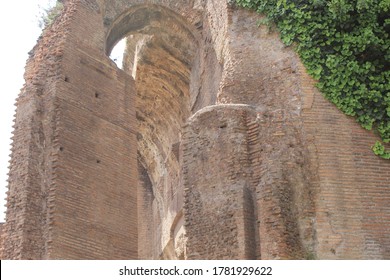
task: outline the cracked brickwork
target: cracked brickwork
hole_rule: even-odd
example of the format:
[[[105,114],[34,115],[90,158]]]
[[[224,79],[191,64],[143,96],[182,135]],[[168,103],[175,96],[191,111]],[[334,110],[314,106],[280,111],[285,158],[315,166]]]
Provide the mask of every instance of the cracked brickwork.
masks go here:
[[[64,0],[64,12],[41,36],[26,65],[25,84],[17,100],[7,203],[6,223],[1,226],[1,259],[349,259],[390,259],[390,163],[375,156],[369,148],[378,138],[339,111],[321,96],[293,50],[284,46],[276,33],[256,24],[262,17],[255,13],[237,8],[222,0]],[[122,37],[127,39],[122,71],[107,56]]]

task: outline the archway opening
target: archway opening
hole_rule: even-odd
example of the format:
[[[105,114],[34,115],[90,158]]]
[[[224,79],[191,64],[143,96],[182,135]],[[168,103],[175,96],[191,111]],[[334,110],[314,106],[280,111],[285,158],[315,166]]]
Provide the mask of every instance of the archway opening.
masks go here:
[[[112,50],[109,57],[117,66],[118,68],[123,69],[123,62],[126,45],[127,40],[128,39],[124,38],[117,43],[116,44]]]
[[[190,90],[191,74],[198,47],[197,41],[191,26],[178,14],[164,7],[156,5],[139,5],[130,9],[116,20],[108,36],[106,49],[108,55],[116,43],[126,37],[126,44],[123,65],[123,70],[134,78],[136,85],[136,103],[138,158],[139,183],[138,190],[138,253],[140,259],[170,259],[183,258],[185,249],[185,233],[182,222],[177,222],[183,206],[183,192],[181,170],[181,129],[191,114],[190,97]]]

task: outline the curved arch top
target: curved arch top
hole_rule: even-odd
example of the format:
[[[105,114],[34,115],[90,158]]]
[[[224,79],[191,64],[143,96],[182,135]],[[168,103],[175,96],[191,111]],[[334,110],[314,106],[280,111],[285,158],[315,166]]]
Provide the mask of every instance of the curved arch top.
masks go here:
[[[112,50],[116,43],[126,36],[135,33],[152,34],[158,32],[176,33],[177,36],[184,37],[192,41],[196,41],[199,36],[193,21],[193,16],[183,15],[183,13],[178,13],[177,9],[173,9],[164,5],[143,3],[131,6],[120,13],[110,25],[107,33],[105,51],[108,55]],[[192,14],[198,15],[198,10],[193,10]]]

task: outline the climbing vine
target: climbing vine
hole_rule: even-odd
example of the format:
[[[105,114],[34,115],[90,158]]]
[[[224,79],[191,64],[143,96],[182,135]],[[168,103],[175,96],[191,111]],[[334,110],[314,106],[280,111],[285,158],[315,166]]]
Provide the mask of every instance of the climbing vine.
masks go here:
[[[369,130],[374,129],[380,136],[384,143],[390,143],[390,0],[235,0],[239,6],[253,9],[267,16],[267,20],[274,23],[280,31],[282,41],[287,45],[293,45],[296,49],[311,76],[318,80],[317,86],[327,98],[346,114],[355,118],[363,127]],[[390,151],[386,150],[382,142],[378,141],[373,147],[374,154],[390,160]]]

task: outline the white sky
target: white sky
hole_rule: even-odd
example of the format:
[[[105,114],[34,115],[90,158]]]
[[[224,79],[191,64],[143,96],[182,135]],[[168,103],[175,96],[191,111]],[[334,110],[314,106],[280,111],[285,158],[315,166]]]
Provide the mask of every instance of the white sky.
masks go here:
[[[0,217],[0,221],[4,221],[6,183],[8,170],[10,149],[10,140],[12,129],[15,107],[14,108],[15,99],[23,85],[24,81],[23,77],[25,64],[28,57],[28,53],[33,47],[37,39],[41,32],[38,22],[39,15],[42,10],[40,7],[47,7],[51,3],[55,3],[55,0],[10,0],[2,2],[2,13],[0,19],[1,36],[2,40],[0,46],[1,76],[1,85],[2,93],[0,96],[0,111],[1,115],[0,128],[1,133],[0,142]]]
[[[8,0],[2,2],[2,12],[0,17],[1,41],[0,47],[1,75],[1,85],[2,93],[0,96],[0,111],[1,115],[0,128],[0,218],[0,222],[4,221],[5,217],[5,206],[8,166],[9,165],[10,143],[15,108],[14,106],[15,100],[24,82],[23,76],[25,63],[28,57],[28,52],[32,49],[35,44],[37,39],[41,32],[38,22],[44,8],[54,4],[57,0]],[[118,55],[113,52],[113,57]],[[116,62],[120,64],[120,58]]]

